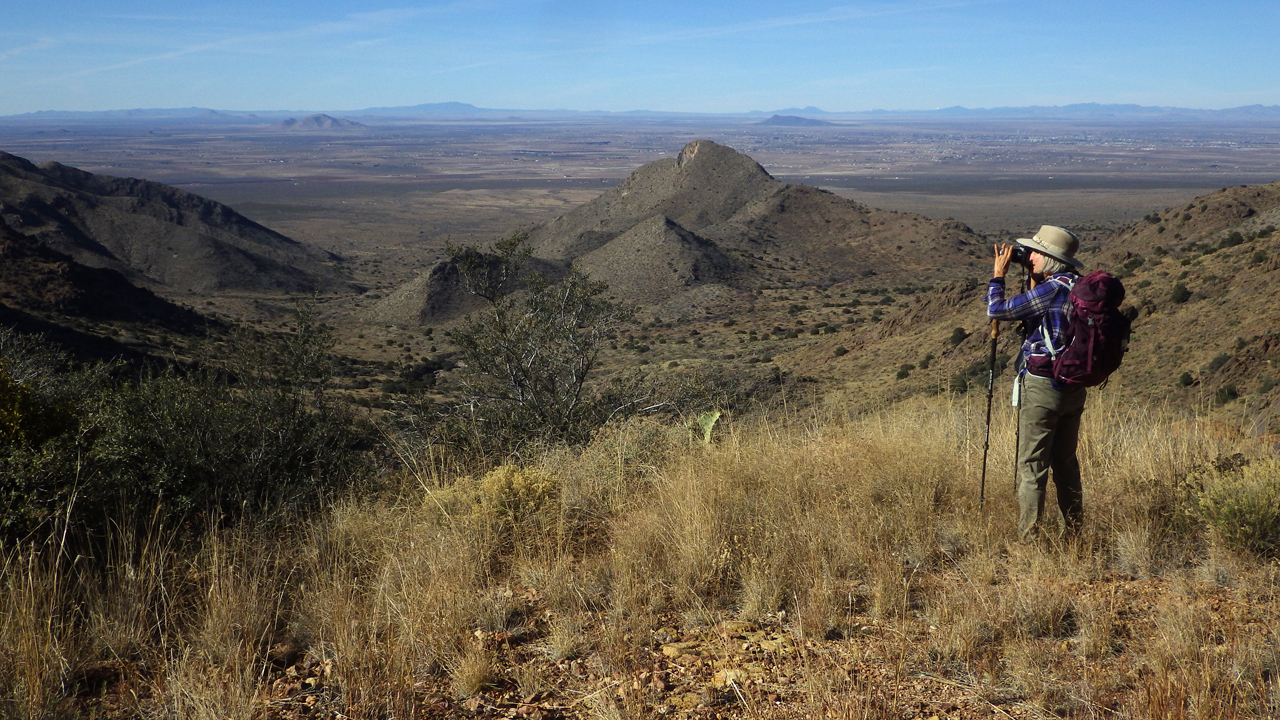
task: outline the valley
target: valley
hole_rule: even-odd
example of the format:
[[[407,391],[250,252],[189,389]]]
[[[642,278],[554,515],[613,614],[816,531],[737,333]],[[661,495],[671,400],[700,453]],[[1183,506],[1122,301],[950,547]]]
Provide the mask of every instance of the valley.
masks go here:
[[[293,124],[287,133],[268,126],[0,121],[0,210],[0,472],[12,473],[5,532],[45,542],[9,545],[0,611],[0,715],[19,717],[501,718],[1106,717],[1273,717],[1276,707],[1275,481],[1280,444],[1280,198],[1280,134],[1263,127],[872,124],[802,128],[753,125],[740,119]],[[1078,230],[1085,264],[1123,277],[1134,333],[1125,363],[1106,386],[1091,390],[1079,454],[1087,481],[1087,529],[1065,542],[1017,543],[1011,519],[1015,413],[1005,401],[1018,337],[1002,324],[994,405],[983,423],[988,343],[984,298],[991,243],[1028,235],[1048,221]],[[558,279],[578,268],[608,282],[607,298],[635,306],[635,320],[605,329],[588,394],[627,404],[562,445],[517,434],[547,425],[468,386],[465,313],[483,306],[466,292],[447,245],[490,246],[517,231],[528,232],[526,267]]]
[[[269,229],[341,259],[331,268],[359,290],[321,289],[314,294],[323,320],[334,327],[340,353],[383,369],[354,382],[364,403],[378,403],[378,387],[397,381],[397,370],[452,352],[445,335],[430,333],[432,324],[445,329],[457,318],[415,319],[416,286],[445,255],[445,244],[484,246],[517,230],[536,228],[602,197],[645,164],[673,157],[692,140],[707,139],[753,160],[778,181],[812,186],[876,212],[894,228],[850,256],[862,265],[842,272],[810,250],[795,253],[813,219],[790,220],[784,241],[770,250],[744,246],[732,251],[740,268],[756,279],[729,292],[704,292],[698,302],[669,301],[666,311],[645,304],[643,269],[628,300],[640,301],[640,327],[625,334],[602,358],[607,373],[640,365],[683,368],[776,365],[870,404],[921,390],[918,371],[909,382],[895,376],[933,356],[928,387],[948,388],[971,364],[963,355],[976,347],[929,343],[917,350],[884,335],[878,324],[896,315],[915,316],[916,293],[962,280],[985,281],[989,243],[1022,236],[1048,221],[1079,231],[1088,252],[1101,253],[1116,234],[1156,212],[1231,186],[1268,183],[1280,176],[1280,132],[1260,123],[1214,126],[1189,122],[1091,124],[1062,121],[866,121],[820,127],[763,126],[738,118],[611,118],[571,120],[388,121],[289,133],[267,125],[215,125],[154,121],[0,121],[0,147],[35,162],[51,160],[94,173],[147,178],[221,202]],[[277,328],[306,293],[282,294],[224,284],[220,289],[161,290],[162,295],[226,321],[248,321],[261,329]],[[940,231],[929,220],[956,223],[972,236],[962,254],[947,260],[934,248]],[[935,318],[935,322],[976,334],[984,319],[975,295],[970,312]]]

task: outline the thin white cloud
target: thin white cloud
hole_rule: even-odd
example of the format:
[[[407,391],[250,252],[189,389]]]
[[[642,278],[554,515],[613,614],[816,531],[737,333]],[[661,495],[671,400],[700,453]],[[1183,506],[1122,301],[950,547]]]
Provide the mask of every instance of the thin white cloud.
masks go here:
[[[41,50],[57,46],[60,43],[52,38],[42,37],[33,43],[8,50],[0,51],[0,62],[4,62],[13,57],[27,53]]]
[[[851,5],[834,7],[822,12],[780,16],[730,24],[687,29],[628,38],[612,37],[608,43],[571,48],[557,51],[499,58],[438,69],[431,74],[447,74],[485,67],[501,66],[533,59],[544,59],[582,54],[592,54],[626,48],[678,43],[818,24],[829,24],[860,19],[916,14],[984,5],[997,4],[1003,0],[941,0],[930,2],[897,3],[891,6]]]
[[[353,13],[341,20],[316,23],[288,30],[231,36],[208,42],[194,44],[166,52],[138,57],[118,63],[82,69],[59,78],[48,78],[46,82],[85,77],[217,50],[226,50],[238,47],[262,47],[296,39],[366,33],[389,26],[394,26],[416,18],[483,9],[491,5],[487,0],[459,0],[428,8],[405,8]]]
[[[354,42],[347,45],[346,47],[350,49],[361,49],[386,44],[392,39],[388,37],[382,37],[380,38],[368,39]]]
[[[982,5],[993,4],[999,0],[945,0],[940,2],[922,2],[900,3],[888,6],[852,5],[834,7],[822,12],[764,18],[759,20],[678,31],[633,39],[628,44],[643,45],[704,39],[801,26],[842,22],[851,20],[914,14]]]

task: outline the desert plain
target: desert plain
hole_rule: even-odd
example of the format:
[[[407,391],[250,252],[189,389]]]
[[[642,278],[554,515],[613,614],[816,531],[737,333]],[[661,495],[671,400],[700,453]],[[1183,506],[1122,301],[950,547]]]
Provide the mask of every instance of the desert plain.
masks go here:
[[[123,531],[84,582],[69,584],[35,549],[11,551],[12,587],[4,596],[5,707],[32,717],[598,717],[1096,718],[1271,717],[1280,708],[1277,574],[1273,539],[1231,535],[1230,491],[1276,487],[1276,319],[1270,299],[1248,309],[1277,271],[1275,188],[1257,188],[1280,179],[1280,128],[1249,122],[846,118],[826,126],[761,125],[758,118],[629,115],[521,118],[402,120],[302,131],[255,123],[148,120],[0,119],[0,148],[36,163],[53,161],[94,173],[159,181],[224,203],[264,226],[338,256],[352,288],[309,295],[232,291],[160,294],[232,324],[285,332],[298,302],[313,301],[352,371],[333,382],[382,434],[375,493],[335,496],[303,523],[233,525],[182,543]],[[396,373],[455,351],[439,328],[395,319],[387,303],[459,245],[483,246],[573,211],[699,139],[737,150],[782,182],[806,184],[904,219],[892,271],[834,280],[818,260],[772,247],[742,254],[769,282],[674,315],[645,308],[604,354],[603,369],[758,373],[772,403],[761,412],[625,422],[602,427],[585,446],[527,449],[496,462],[468,462],[400,437],[388,420],[402,408]],[[997,401],[990,437],[982,436],[983,289],[990,244],[1027,236],[1046,222],[1079,231],[1091,262],[1126,275],[1138,328],[1132,356],[1113,385],[1094,393],[1082,443],[1090,527],[1072,542],[1019,545],[1011,532],[1013,411]],[[922,228],[949,228],[982,242],[950,249],[946,268]],[[979,468],[985,441],[992,443],[991,483],[978,501]],[[151,339],[178,356],[190,349]],[[999,349],[1017,351],[1009,332]]]

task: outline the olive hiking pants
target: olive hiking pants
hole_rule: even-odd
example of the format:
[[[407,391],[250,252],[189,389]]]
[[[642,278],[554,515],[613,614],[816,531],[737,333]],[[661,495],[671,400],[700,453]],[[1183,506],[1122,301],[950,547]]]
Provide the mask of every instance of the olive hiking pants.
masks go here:
[[[1050,379],[1030,374],[1024,374],[1019,377],[1022,384],[1019,417],[1018,472],[1019,529],[1023,540],[1033,540],[1045,530],[1044,508],[1047,485],[1051,470],[1065,531],[1071,533],[1079,528],[1083,520],[1083,500],[1079,462],[1076,455],[1081,418],[1087,395],[1085,388],[1059,391],[1053,388]]]

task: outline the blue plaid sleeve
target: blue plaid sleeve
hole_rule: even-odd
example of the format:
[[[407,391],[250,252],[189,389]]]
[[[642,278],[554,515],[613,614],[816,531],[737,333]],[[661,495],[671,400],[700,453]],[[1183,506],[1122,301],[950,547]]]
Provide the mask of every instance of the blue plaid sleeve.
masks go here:
[[[1040,283],[1035,288],[1006,299],[1004,282],[994,281],[990,282],[987,299],[989,317],[998,320],[1033,320],[1023,349],[1025,356],[1041,356],[1049,354],[1045,342],[1043,329],[1047,329],[1055,352],[1062,350],[1065,341],[1064,333],[1069,321],[1069,309],[1070,275],[1055,275],[1052,280]]]
[[[1060,288],[1057,283],[1049,282],[1041,283],[1034,288],[1005,300],[1005,283],[994,281],[990,283],[987,297],[988,309],[988,317],[999,320],[1022,320],[1034,318],[1044,315],[1053,304]]]

